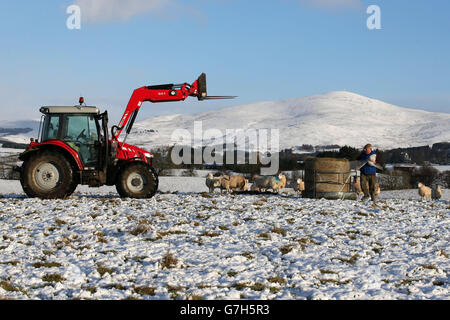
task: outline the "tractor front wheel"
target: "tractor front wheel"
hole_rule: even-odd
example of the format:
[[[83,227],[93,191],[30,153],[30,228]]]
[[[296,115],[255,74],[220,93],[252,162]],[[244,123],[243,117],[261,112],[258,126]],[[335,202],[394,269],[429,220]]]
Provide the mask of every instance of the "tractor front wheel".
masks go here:
[[[118,180],[116,184],[116,188],[119,194],[123,198],[133,198],[142,199],[149,198],[153,197],[156,193],[158,188],[158,176],[153,168],[141,163],[133,163],[124,168],[120,174]]]
[[[65,157],[59,153],[55,152],[41,152],[31,156],[24,162],[22,167],[21,182],[23,189],[28,196],[33,198],[35,197],[43,199],[62,199],[71,195],[75,189],[76,183],[73,178],[73,169],[71,165]]]

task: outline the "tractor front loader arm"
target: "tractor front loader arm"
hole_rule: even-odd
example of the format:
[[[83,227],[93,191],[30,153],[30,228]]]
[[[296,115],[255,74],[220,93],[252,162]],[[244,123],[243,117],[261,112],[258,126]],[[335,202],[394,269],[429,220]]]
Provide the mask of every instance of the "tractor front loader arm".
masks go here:
[[[154,103],[164,102],[183,101],[190,96],[193,97],[197,97],[199,101],[214,99],[229,99],[236,98],[233,96],[207,96],[206,75],[207,74],[203,73],[193,84],[189,85],[188,83],[178,84],[167,84],[151,86],[145,86],[135,90],[132,95],[125,111],[118,125],[112,127],[112,140],[118,141],[119,138],[122,131],[126,128],[126,133],[129,134],[142,104],[144,102],[148,101]]]

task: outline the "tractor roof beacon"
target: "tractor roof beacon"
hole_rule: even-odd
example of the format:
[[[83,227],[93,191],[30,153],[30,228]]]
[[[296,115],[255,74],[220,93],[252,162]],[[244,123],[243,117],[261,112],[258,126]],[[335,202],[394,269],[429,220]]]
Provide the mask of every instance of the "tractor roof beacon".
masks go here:
[[[149,152],[140,148],[125,143],[126,137],[131,131],[143,102],[159,102],[184,101],[188,96],[197,97],[199,101],[211,99],[229,99],[235,97],[229,96],[207,96],[206,77],[204,72],[193,84],[169,84],[153,86],[145,86],[134,91],[119,124],[112,127],[109,132],[107,111],[101,113],[97,107],[84,105],[84,98],[80,98],[79,105],[75,106],[45,106],[40,109],[42,114],[38,140],[32,139],[26,151],[22,153],[19,157],[23,162],[20,172],[20,180],[25,193],[30,197],[36,197],[44,199],[64,198],[70,196],[79,184],[95,187],[106,185],[115,185],[120,197],[139,198],[151,198],[158,190],[158,177],[152,163],[153,155]],[[119,141],[120,135],[124,129],[126,134],[123,140]]]

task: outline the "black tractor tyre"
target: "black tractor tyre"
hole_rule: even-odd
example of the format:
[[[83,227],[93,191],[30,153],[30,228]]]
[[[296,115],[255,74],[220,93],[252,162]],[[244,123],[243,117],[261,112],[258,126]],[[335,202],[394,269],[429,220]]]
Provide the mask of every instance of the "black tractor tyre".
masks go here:
[[[24,191],[30,198],[53,199],[64,199],[71,195],[76,188],[77,184],[73,176],[74,171],[70,163],[65,156],[57,152],[44,151],[32,155],[23,163],[21,177],[20,181]]]
[[[154,168],[143,163],[132,163],[124,168],[120,173],[117,180],[116,185],[117,192],[119,193],[120,197],[125,198],[146,199],[151,198],[155,195],[158,189],[159,181],[158,176]]]

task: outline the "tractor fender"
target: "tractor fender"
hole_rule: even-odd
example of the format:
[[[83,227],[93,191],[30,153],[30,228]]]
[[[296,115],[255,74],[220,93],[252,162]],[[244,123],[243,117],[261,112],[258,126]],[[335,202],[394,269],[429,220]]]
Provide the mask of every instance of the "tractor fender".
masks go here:
[[[19,155],[19,159],[22,161],[26,161],[29,157],[39,152],[50,150],[62,153],[72,165],[74,169],[82,171],[83,169],[83,165],[79,156],[78,153],[66,144],[62,142],[58,141],[50,141],[47,142],[31,145],[28,149]]]

